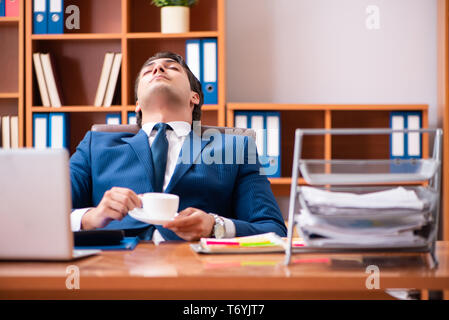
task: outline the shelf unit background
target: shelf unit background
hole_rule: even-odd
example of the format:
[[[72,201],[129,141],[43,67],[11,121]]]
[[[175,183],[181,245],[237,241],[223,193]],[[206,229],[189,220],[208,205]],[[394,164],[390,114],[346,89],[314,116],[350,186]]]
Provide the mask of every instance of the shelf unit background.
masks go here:
[[[36,112],[68,112],[70,120],[70,153],[74,152],[78,143],[94,123],[105,123],[107,113],[121,113],[122,123],[127,123],[127,114],[135,111],[134,83],[140,68],[147,59],[158,51],[170,50],[185,56],[185,40],[194,38],[217,38],[218,68],[218,105],[202,105],[202,124],[225,126],[225,99],[226,95],[225,60],[225,0],[214,0],[200,1],[190,9],[190,32],[179,34],[161,34],[160,29],[160,8],[153,6],[150,0],[65,0],[64,7],[74,4],[80,8],[80,30],[64,30],[65,34],[32,34],[32,5],[27,3],[25,15],[27,21],[25,34],[26,44],[25,58],[26,62],[26,146],[31,147],[33,134],[32,115]],[[61,97],[63,105],[61,108],[50,108],[42,107],[37,81],[35,77],[31,55],[36,52],[50,52],[54,60],[56,74],[61,85]],[[108,108],[93,106],[104,58],[105,52],[122,52],[122,65],[112,106]]]
[[[437,0],[438,9],[437,16],[437,33],[438,41],[437,56],[438,66],[437,70],[438,80],[438,109],[439,127],[443,129],[443,160],[442,193],[442,212],[443,240],[449,241],[449,160],[449,0]],[[449,300],[449,290],[444,292],[444,299]]]
[[[0,81],[0,116],[11,115],[18,116],[19,124],[19,148],[24,146],[24,63],[24,0],[19,0],[19,17],[0,17],[0,68],[1,72]]]
[[[437,18],[438,34],[438,109],[439,127],[443,129],[443,166],[442,189],[443,198],[442,203],[443,217],[442,221],[443,229],[443,239],[449,242],[449,155],[449,0],[438,0],[438,14]],[[445,293],[445,298],[449,300],[449,291]]]
[[[390,111],[421,111],[423,128],[428,128],[428,105],[320,105],[298,104],[252,103],[228,103],[227,108],[227,126],[234,127],[234,112],[239,110],[248,111],[280,111],[281,137],[281,178],[269,178],[273,192],[278,197],[288,197],[290,192],[295,130],[299,128],[319,128],[324,129],[347,128],[390,128]],[[303,142],[303,158],[316,159],[374,159],[389,158],[389,138],[385,135],[363,135],[351,138],[349,144],[349,139],[344,136],[325,136],[305,136]],[[428,134],[424,134],[422,146],[423,158],[428,157],[429,153]],[[300,176],[299,183],[303,185],[305,181]]]

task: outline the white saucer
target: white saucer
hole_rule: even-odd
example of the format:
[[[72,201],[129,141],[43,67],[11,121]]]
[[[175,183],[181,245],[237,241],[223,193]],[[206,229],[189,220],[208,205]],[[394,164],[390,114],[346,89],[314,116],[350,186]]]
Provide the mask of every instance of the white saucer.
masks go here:
[[[136,208],[131,211],[128,212],[130,216],[137,220],[150,224],[157,225],[162,225],[168,222],[173,220],[173,218],[168,219],[161,216],[162,215],[155,214],[150,217],[147,216],[147,215],[142,208]]]

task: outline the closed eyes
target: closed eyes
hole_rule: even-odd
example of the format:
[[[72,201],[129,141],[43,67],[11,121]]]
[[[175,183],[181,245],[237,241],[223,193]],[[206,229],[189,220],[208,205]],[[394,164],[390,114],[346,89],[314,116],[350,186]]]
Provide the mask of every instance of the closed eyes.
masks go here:
[[[164,68],[173,70],[178,71],[180,70],[179,67],[174,64],[167,64],[169,65],[164,65]],[[148,68],[150,69],[146,69],[142,75],[143,76],[147,74],[148,73],[149,73],[153,72],[154,68]]]

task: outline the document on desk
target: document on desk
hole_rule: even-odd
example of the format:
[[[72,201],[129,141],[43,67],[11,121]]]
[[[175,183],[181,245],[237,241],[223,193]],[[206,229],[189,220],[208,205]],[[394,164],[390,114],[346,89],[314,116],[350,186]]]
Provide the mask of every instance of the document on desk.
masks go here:
[[[193,244],[190,246],[196,253],[264,253],[285,252],[286,244],[286,238],[283,238],[277,235],[273,232],[256,235],[243,237],[238,237],[226,239],[206,238],[201,238],[199,243]],[[304,246],[302,239],[296,238],[293,242],[293,247]]]

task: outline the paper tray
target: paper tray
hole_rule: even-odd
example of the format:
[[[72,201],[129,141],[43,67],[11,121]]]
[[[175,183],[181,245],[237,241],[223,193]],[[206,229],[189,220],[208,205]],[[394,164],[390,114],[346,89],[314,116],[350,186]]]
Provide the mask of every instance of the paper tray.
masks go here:
[[[307,183],[313,185],[324,185],[328,184],[337,185],[345,185],[381,183],[418,182],[430,179],[434,176],[439,166],[439,162],[434,159],[394,159],[392,160],[299,160],[299,166],[300,172]]]

